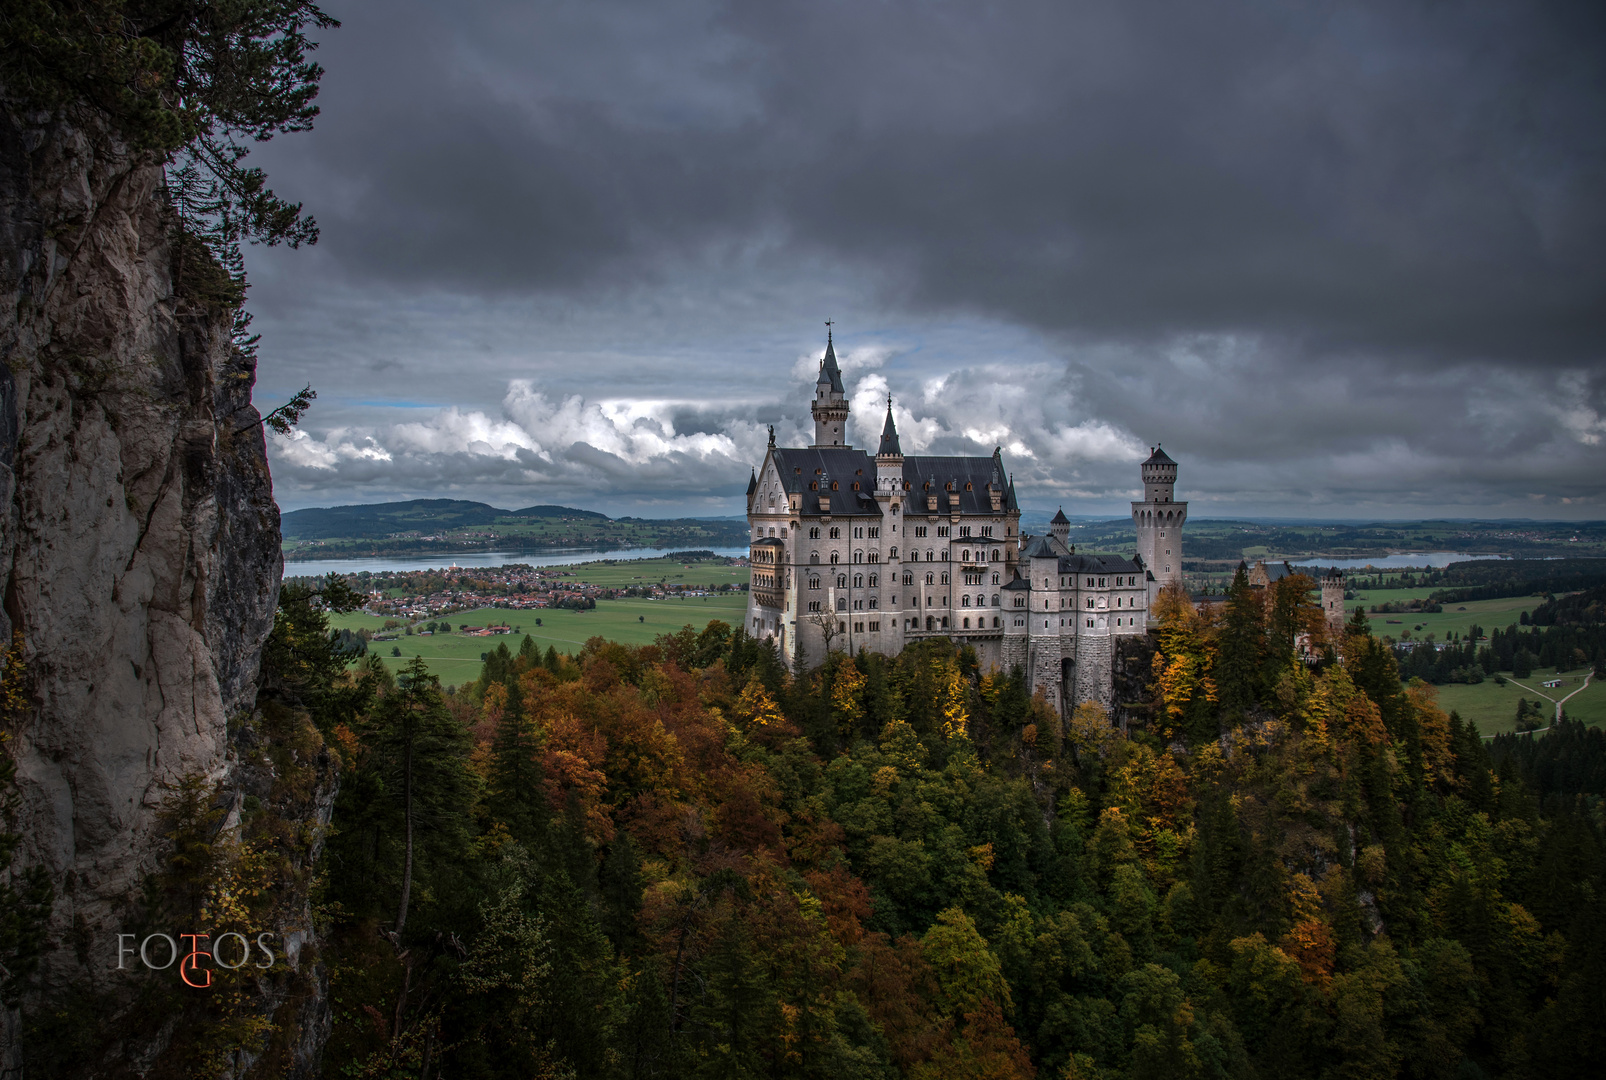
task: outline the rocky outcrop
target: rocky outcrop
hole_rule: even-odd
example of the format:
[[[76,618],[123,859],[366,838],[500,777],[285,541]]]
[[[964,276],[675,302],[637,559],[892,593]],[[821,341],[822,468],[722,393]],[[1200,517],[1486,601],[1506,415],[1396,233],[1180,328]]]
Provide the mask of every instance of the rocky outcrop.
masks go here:
[[[278,512],[273,500],[260,418],[250,402],[255,363],[231,344],[232,314],[226,305],[188,294],[174,272],[174,223],[161,198],[161,169],[146,155],[132,154],[110,136],[47,120],[21,125],[0,114],[0,526],[0,634],[21,633],[32,705],[9,746],[18,763],[24,862],[46,866],[56,891],[49,941],[30,999],[105,991],[115,1009],[116,934],[132,919],[144,880],[161,865],[165,842],[158,820],[165,784],[202,776],[235,820],[249,789],[274,790],[272,754],[238,743],[251,730],[260,653],[271,626],[281,571]],[[332,800],[332,771],[320,744],[303,746],[301,766],[320,773],[281,807],[315,824]],[[157,1061],[165,1044],[159,1031],[129,1032],[123,1061]],[[10,1014],[8,1064],[16,1064],[16,1014]]]

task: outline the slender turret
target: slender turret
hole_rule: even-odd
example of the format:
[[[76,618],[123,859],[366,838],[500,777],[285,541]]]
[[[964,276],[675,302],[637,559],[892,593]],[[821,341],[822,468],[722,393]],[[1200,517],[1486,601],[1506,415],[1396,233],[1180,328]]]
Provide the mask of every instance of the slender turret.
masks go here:
[[[831,332],[828,328],[828,342],[826,354],[822,360],[816,386],[816,397],[811,406],[816,429],[814,447],[832,447],[845,446],[845,425],[850,409],[834,349]]]

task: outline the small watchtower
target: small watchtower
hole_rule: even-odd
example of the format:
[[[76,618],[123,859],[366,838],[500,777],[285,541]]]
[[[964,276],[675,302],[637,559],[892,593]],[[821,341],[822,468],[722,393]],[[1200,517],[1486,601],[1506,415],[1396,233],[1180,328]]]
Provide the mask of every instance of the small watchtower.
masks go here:
[[[1335,640],[1342,637],[1346,618],[1344,604],[1345,580],[1341,570],[1333,566],[1324,577],[1321,583],[1322,607],[1328,630]]]
[[[1072,553],[1068,539],[1070,522],[1063,512],[1062,506],[1050,522],[1049,529],[1049,534],[1066,554]]]

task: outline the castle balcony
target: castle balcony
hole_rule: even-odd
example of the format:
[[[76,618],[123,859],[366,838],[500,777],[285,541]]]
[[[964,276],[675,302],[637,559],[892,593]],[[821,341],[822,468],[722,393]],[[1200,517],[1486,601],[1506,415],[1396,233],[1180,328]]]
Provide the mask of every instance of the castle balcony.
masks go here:
[[[755,602],[762,607],[781,609],[785,607],[785,594],[783,589],[772,587],[751,587],[750,593]]]

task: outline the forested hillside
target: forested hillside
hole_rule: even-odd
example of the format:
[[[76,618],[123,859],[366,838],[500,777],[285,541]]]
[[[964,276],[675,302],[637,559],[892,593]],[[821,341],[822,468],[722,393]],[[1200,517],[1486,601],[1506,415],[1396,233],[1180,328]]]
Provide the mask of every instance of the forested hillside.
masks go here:
[[[979,671],[972,651],[930,641],[893,658],[836,656],[823,668],[791,678],[770,649],[717,622],[632,649],[593,639],[574,657],[526,648],[491,654],[477,683],[447,696],[420,662],[393,679],[377,664],[302,663],[326,636],[315,602],[285,604],[270,655],[283,693],[309,711],[343,774],[319,900],[336,1018],[323,1067],[332,1076],[577,1077],[1562,1077],[1599,1075],[1606,1001],[1606,890],[1600,852],[1606,740],[1569,725],[1541,740],[1502,738],[1494,755],[1420,683],[1401,685],[1393,655],[1356,621],[1341,642],[1326,642],[1298,579],[1264,597],[1240,580],[1226,603],[1204,611],[1167,597],[1148,697],[1123,704],[1128,731],[1089,705],[1062,723],[1016,674]],[[1295,658],[1292,634],[1304,628],[1327,658],[1314,666]]]

